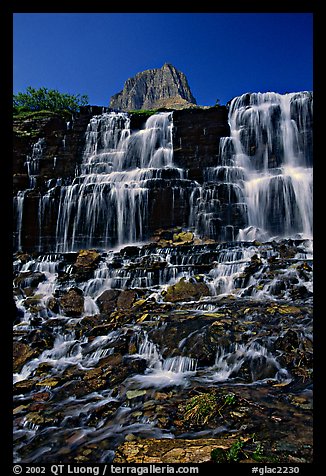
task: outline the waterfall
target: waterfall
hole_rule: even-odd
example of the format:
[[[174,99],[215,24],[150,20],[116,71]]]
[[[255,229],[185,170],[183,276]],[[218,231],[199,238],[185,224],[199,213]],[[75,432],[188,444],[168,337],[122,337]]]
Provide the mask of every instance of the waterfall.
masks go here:
[[[204,170],[204,184],[193,191],[191,198],[191,207],[193,211],[190,217],[190,223],[200,234],[224,240],[249,240],[258,239],[265,240],[276,236],[281,237],[299,236],[305,238],[312,238],[312,195],[313,180],[312,165],[312,92],[283,94],[273,93],[257,93],[247,94],[234,98],[229,104],[229,121],[231,136],[220,139],[219,154],[219,164],[215,167],[209,167]]]
[[[204,168],[198,182],[187,178],[194,174],[186,168],[176,167],[173,162],[173,112],[162,112],[151,115],[140,130],[132,130],[130,114],[122,112],[111,112],[93,116],[90,120],[85,135],[85,143],[73,179],[52,178],[42,185],[42,167],[46,169],[48,144],[44,138],[38,138],[24,164],[29,178],[29,190],[18,191],[15,199],[15,247],[22,250],[30,242],[40,250],[63,252],[93,247],[106,249],[118,245],[145,241],[153,231],[161,227],[188,226],[201,236],[220,241],[268,240],[272,238],[312,238],[313,219],[312,124],[313,95],[309,92],[281,94],[275,93],[249,93],[235,98],[228,104],[230,136],[219,139],[217,164]],[[57,157],[52,157],[51,167],[56,167]]]
[[[39,164],[43,157],[43,151],[45,147],[45,138],[39,138],[36,143],[32,147],[32,153],[30,157],[29,154],[26,158],[26,163],[27,171],[30,183],[30,188],[35,188],[36,178],[39,174]]]
[[[99,245],[105,247],[116,244],[141,241],[145,237],[148,217],[148,196],[150,184],[163,178],[166,170],[172,168],[175,177],[182,178],[182,170],[173,167],[172,130],[172,113],[160,113],[149,117],[143,129],[131,134],[129,116],[125,113],[112,112],[93,117],[88,125],[80,175],[76,176],[72,184],[61,189],[57,226],[57,251],[64,251]]]
[[[234,99],[230,105],[229,118],[234,151],[234,165],[244,169],[245,177],[243,193],[247,204],[247,227],[239,232],[239,239],[253,238],[266,235],[270,237],[274,235],[287,236],[298,234],[306,238],[312,238],[312,160],[308,136],[308,132],[311,128],[312,114],[312,95],[306,92],[281,95],[276,93],[264,93],[246,94]]]

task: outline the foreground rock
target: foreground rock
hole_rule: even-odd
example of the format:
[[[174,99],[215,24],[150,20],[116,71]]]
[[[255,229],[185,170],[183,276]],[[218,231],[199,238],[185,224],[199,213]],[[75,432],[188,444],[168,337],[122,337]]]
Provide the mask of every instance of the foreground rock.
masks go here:
[[[172,302],[184,301],[197,300],[203,296],[207,296],[210,294],[209,289],[207,285],[203,283],[193,283],[189,282],[182,278],[178,283],[169,287],[164,298],[165,301]]]
[[[204,463],[211,462],[211,455],[213,450],[220,447],[222,450],[229,449],[234,441],[233,439],[225,439],[206,438],[202,439],[147,439],[139,441],[126,442],[117,448],[114,463]]]

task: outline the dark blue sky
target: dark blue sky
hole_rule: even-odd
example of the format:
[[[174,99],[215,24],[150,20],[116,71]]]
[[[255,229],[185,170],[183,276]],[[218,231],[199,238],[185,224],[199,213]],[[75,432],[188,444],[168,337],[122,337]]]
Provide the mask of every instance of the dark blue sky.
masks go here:
[[[248,92],[276,91],[281,93],[313,89],[313,15],[309,13],[14,13],[14,50],[13,65],[14,93],[25,90],[28,85],[37,88],[42,86],[71,94],[87,94],[91,105],[108,105],[111,96],[123,89],[124,81],[142,70],[161,67],[165,62],[171,63],[186,75],[193,94],[200,105],[214,105],[218,98],[223,105],[235,96]]]

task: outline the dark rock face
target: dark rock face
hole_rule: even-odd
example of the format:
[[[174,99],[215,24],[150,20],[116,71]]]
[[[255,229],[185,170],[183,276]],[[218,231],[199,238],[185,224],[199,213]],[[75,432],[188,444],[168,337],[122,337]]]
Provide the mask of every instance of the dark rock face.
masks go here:
[[[83,313],[84,307],[84,298],[82,292],[79,288],[72,288],[67,291],[63,295],[60,300],[60,305],[65,316],[78,317]]]
[[[156,69],[152,69],[141,72],[130,78],[125,82],[124,89],[120,92],[111,97],[110,106],[112,108],[123,110],[142,109],[149,109],[161,107],[172,106],[172,104],[165,101],[172,98],[175,103],[182,105],[187,103],[196,104],[196,101],[191,92],[185,75],[170,64],[165,63],[162,68]]]
[[[220,138],[229,136],[230,132],[228,121],[228,112],[226,107],[223,106],[206,109],[198,109],[174,111],[173,116],[173,142],[174,152],[173,159],[176,166],[189,169],[188,178],[202,182],[203,178],[203,169],[206,167],[218,166],[219,162],[219,142]]]
[[[14,130],[13,157],[14,192],[27,188],[29,185],[28,167],[26,162],[38,162],[35,173],[29,175],[34,175],[36,180],[36,184],[39,189],[44,190],[46,181],[60,178],[67,179],[74,177],[76,165],[80,162],[84,143],[84,135],[88,123],[93,114],[92,108],[85,109],[76,118],[72,118],[68,121],[58,114],[38,115],[20,119],[16,118],[13,122]],[[37,157],[33,157],[33,149],[38,141],[40,142],[41,150]],[[30,163],[30,170],[33,164]]]

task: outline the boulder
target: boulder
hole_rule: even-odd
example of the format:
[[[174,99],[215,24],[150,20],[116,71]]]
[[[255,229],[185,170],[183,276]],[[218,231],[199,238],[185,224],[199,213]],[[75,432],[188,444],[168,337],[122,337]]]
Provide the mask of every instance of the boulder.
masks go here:
[[[79,251],[75,262],[73,266],[73,272],[77,280],[85,280],[90,278],[93,276],[93,272],[96,268],[100,259],[101,255],[95,250],[86,250],[84,249]]]
[[[78,288],[74,287],[76,288],[71,288],[67,291],[61,297],[59,301],[60,302],[60,306],[64,315],[71,317],[80,317],[84,310],[84,299],[82,291]]]
[[[118,298],[121,292],[121,291],[113,289],[108,289],[110,290],[105,290],[96,300],[96,304],[97,304],[99,308],[101,313],[108,315],[116,309]]]
[[[169,302],[187,301],[198,300],[203,296],[207,296],[211,294],[208,287],[205,283],[190,283],[183,278],[178,282],[171,286],[169,286],[164,297],[164,301]]]
[[[25,364],[28,361],[35,357],[38,353],[35,349],[32,348],[28,345],[19,341],[13,343],[13,371],[15,372],[19,372]]]
[[[133,290],[123,290],[120,294],[117,300],[117,307],[122,310],[129,309],[133,306],[134,303],[137,299],[137,293]]]

